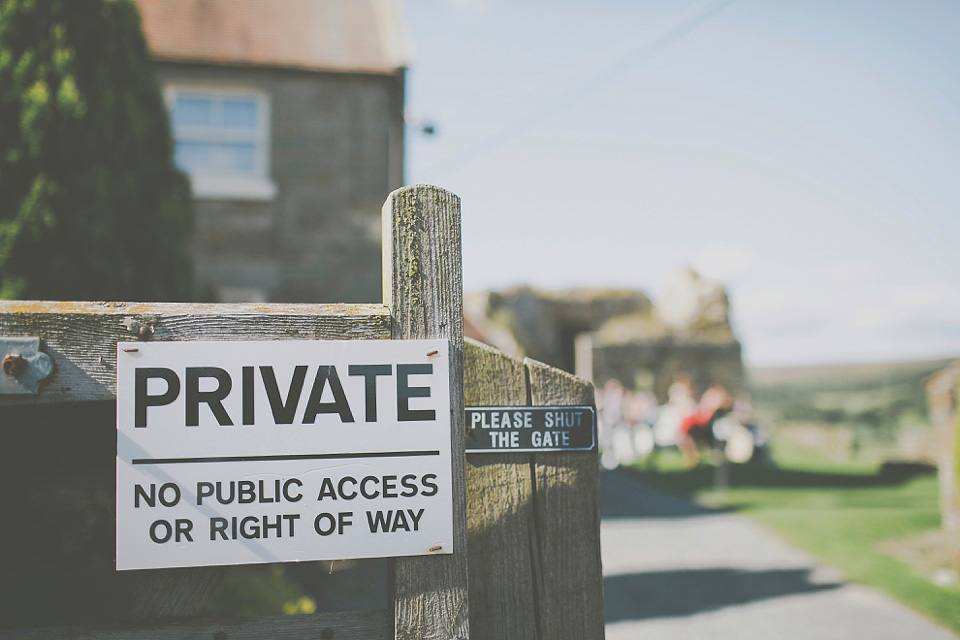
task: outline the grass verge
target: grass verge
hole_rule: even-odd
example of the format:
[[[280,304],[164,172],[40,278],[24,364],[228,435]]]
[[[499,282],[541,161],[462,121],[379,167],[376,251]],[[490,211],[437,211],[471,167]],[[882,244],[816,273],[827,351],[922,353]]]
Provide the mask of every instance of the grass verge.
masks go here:
[[[960,635],[960,586],[939,586],[931,582],[930,575],[884,551],[893,543],[915,539],[940,527],[936,475],[919,474],[912,470],[883,469],[877,464],[829,461],[802,450],[777,451],[776,466],[732,466],[729,471],[729,487],[724,490],[714,489],[714,469],[706,466],[685,470],[679,457],[669,453],[635,469],[656,486],[710,506],[734,510],[755,519],[789,542],[841,570],[849,580],[880,589],[906,605]]]

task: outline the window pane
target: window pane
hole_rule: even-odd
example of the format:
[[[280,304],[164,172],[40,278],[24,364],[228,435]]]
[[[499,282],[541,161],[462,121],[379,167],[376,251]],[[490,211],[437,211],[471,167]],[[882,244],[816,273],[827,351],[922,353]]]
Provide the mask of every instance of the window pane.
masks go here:
[[[211,147],[210,143],[183,142],[177,142],[175,149],[175,164],[183,170],[189,173],[205,173],[210,164]]]
[[[186,127],[210,127],[213,123],[212,113],[213,109],[213,101],[208,98],[186,95],[181,95],[176,98],[173,117],[173,124],[175,129]]]
[[[216,174],[254,174],[256,170],[256,148],[254,144],[213,144],[211,168]]]
[[[256,102],[252,100],[236,99],[228,99],[223,101],[223,127],[233,129],[247,129],[252,130],[257,127],[257,106]]]
[[[206,91],[185,90],[174,93],[172,121],[176,143],[175,160],[178,166],[193,175],[217,176],[242,178],[260,176],[267,162],[265,155],[269,150],[261,141],[268,133],[264,131],[263,104],[257,95],[214,90]]]

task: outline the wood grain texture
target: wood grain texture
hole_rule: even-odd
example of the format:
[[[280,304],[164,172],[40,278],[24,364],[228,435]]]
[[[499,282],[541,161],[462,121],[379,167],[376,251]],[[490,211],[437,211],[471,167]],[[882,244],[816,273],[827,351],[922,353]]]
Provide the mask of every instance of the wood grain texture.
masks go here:
[[[530,454],[490,453],[467,454],[467,509],[470,622],[471,637],[475,640],[498,640],[508,638],[537,638],[537,584],[534,579],[539,572],[539,553],[534,518]],[[529,402],[525,367],[522,361],[485,345],[467,339],[465,346],[464,389],[466,406],[525,406]]]
[[[395,637],[401,639],[446,640],[469,637],[465,501],[463,381],[463,319],[460,220],[460,204],[458,196],[437,187],[418,185],[397,190],[388,197],[382,212],[383,231],[384,303],[391,310],[394,339],[416,339],[439,338],[449,340],[450,368],[452,462],[454,513],[454,554],[427,557],[399,558],[390,563],[393,589]]]
[[[542,638],[580,640],[604,637],[603,585],[600,552],[599,465],[596,451],[584,452],[533,454],[534,496],[540,545],[542,574],[540,588],[539,627]],[[595,405],[594,390],[589,382],[538,362],[526,359],[532,406],[571,405]]]
[[[116,391],[116,344],[123,341],[246,340],[389,339],[392,327],[389,311],[382,305],[227,304],[36,302],[0,302],[0,336],[32,336],[42,338],[42,349],[54,358],[55,370],[36,396],[0,396],[0,406],[113,399]]]
[[[467,473],[471,636],[476,640],[511,638],[563,639],[602,638],[604,634],[599,534],[599,472],[596,452],[551,453],[469,454]],[[593,388],[588,382],[529,359],[522,361],[471,341],[466,342],[464,379],[467,406],[562,406],[594,404]]]
[[[218,623],[204,620],[150,625],[95,627],[74,627],[0,630],[0,640],[251,640],[262,640],[266,638],[273,640],[387,640],[390,636],[392,621],[387,610],[359,612],[267,617]]]

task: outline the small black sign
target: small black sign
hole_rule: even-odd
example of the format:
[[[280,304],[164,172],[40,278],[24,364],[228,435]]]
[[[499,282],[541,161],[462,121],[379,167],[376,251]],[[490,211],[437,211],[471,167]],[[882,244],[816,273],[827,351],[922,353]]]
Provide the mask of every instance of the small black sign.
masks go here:
[[[588,451],[596,448],[594,407],[586,406],[568,406],[561,407],[466,407],[466,450],[471,453],[573,451]]]

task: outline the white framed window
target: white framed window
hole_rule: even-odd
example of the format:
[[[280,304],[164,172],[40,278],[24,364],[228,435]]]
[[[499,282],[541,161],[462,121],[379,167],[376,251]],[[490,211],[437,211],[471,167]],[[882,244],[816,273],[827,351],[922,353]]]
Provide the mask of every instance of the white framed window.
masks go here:
[[[276,186],[270,178],[270,127],[269,100],[266,94],[251,90],[208,87],[169,86],[166,93],[175,143],[175,164],[190,175],[195,197],[202,198],[269,200],[276,196]]]

